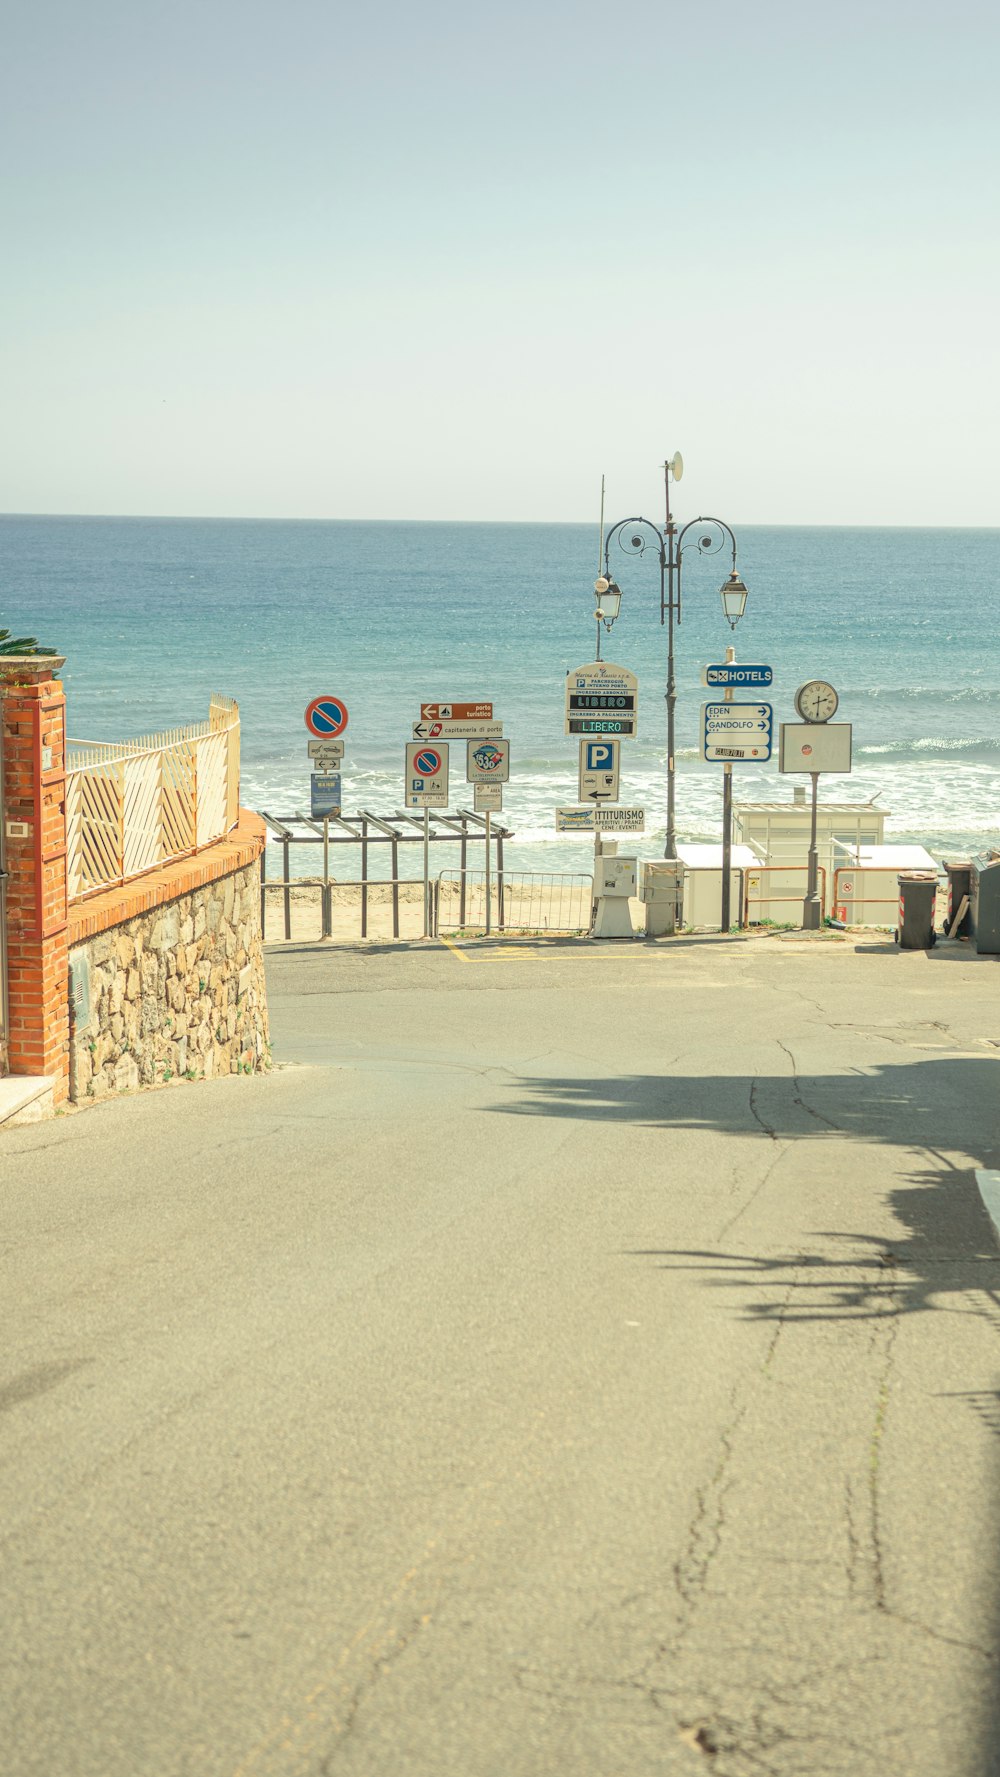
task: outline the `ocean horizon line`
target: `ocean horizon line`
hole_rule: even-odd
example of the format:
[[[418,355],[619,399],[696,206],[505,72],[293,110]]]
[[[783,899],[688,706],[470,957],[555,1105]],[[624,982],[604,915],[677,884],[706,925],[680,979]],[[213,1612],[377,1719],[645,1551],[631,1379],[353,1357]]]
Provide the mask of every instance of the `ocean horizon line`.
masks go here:
[[[404,526],[430,528],[454,528],[459,526],[533,529],[543,528],[594,529],[593,519],[413,518],[332,517],[230,514],[139,513],[28,511],[0,511],[0,520],[47,520],[89,522],[139,523],[370,526]],[[946,523],[930,525],[889,522],[870,522],[850,524],[798,521],[734,520],[734,530],[768,530],[844,533],[896,531],[906,533],[946,534],[959,532],[1000,533],[1000,523]],[[711,521],[713,514],[693,514],[694,520]],[[637,522],[643,514],[633,513],[628,517]]]

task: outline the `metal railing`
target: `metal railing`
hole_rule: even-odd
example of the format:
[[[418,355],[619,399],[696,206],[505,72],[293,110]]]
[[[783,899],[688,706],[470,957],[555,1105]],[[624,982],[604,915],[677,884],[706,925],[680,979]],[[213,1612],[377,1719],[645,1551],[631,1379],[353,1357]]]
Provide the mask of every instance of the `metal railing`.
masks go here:
[[[162,864],[196,852],[229,832],[239,820],[240,724],[238,705],[231,699],[213,693],[208,721],[119,743],[68,740],[66,786],[68,896],[72,902],[144,874]]]
[[[832,914],[839,923],[847,925],[895,926],[900,902],[899,876],[906,873],[900,865],[878,866],[861,864],[840,866],[834,873]],[[868,878],[887,878],[884,885],[893,887],[890,895],[874,895],[868,892]],[[873,918],[865,917],[866,909],[885,908],[892,912]],[[860,879],[861,885],[860,893],[855,886]]]
[[[429,865],[430,849],[441,844],[459,848],[459,869],[464,874],[470,846],[483,845],[489,854],[491,871],[504,875],[504,840],[513,837],[512,831],[472,811],[460,809],[451,814],[428,812],[427,821],[403,810],[381,816],[364,809],[355,814],[313,818],[301,812],[280,816],[261,810],[269,832],[282,848],[282,878],[268,878],[268,846],[261,856],[261,925],[266,937],[273,938],[273,922],[268,919],[274,890],[282,891],[281,933],[286,941],[303,933],[299,889],[320,889],[321,929],[317,936],[347,938],[345,911],[357,907],[361,939],[371,936],[429,936],[433,927],[433,884]],[[304,845],[320,847],[322,874],[291,875],[291,847]],[[354,848],[360,858],[361,874],[356,880],[331,875],[331,848]],[[408,878],[401,875],[399,847],[422,846],[427,874]],[[370,848],[389,847],[389,874],[386,878],[370,873]],[[371,927],[382,924],[380,909],[391,906],[391,933],[374,933]],[[417,932],[412,932],[414,900],[418,896],[419,921]]]
[[[785,903],[801,907],[808,887],[808,865],[777,864],[746,867],[744,874],[741,924],[761,923],[761,909],[776,903]],[[775,888],[767,885],[765,880],[769,875],[800,876],[803,881],[800,889],[797,884],[792,893],[776,892]],[[822,911],[826,912],[826,895],[827,871],[821,864],[818,868],[818,882]],[[758,917],[755,922],[753,916],[756,909]]]
[[[580,874],[505,871],[488,879],[485,872],[442,870],[434,883],[433,928],[436,937],[442,930],[520,932],[564,934],[590,930],[593,913],[593,876]],[[487,883],[489,879],[489,921],[487,917]]]

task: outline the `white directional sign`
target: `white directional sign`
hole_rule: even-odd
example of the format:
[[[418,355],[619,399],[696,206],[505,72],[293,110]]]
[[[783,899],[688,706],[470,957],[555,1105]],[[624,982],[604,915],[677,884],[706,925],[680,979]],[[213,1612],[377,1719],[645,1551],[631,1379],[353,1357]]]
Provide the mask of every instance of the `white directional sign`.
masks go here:
[[[407,807],[445,807],[448,803],[448,772],[449,749],[446,744],[408,743],[405,752],[405,801]]]
[[[474,783],[494,783],[501,784],[508,781],[510,742],[505,740],[470,740],[467,745],[467,781]]]
[[[769,703],[737,703],[720,702],[702,705],[701,755],[708,762],[724,762],[743,761],[763,762],[770,759],[773,727],[773,706]]]
[[[600,831],[619,832],[643,832],[645,828],[645,810],[641,808],[596,806],[592,808],[562,808],[556,810],[556,830],[560,832]]]
[[[493,784],[480,782],[475,782],[474,787],[474,813],[501,812],[503,804],[503,789],[500,783]]]
[[[584,736],[606,734],[621,737],[632,737],[636,734],[638,678],[630,670],[612,663],[592,662],[577,668],[567,674],[565,685],[565,733]]]
[[[503,722],[489,719],[469,721],[437,720],[423,719],[414,723],[412,731],[415,740],[453,740],[479,738],[500,739],[503,734]]]
[[[581,739],[579,758],[579,797],[581,801],[600,801],[617,802],[619,790],[620,741],[615,739]]]

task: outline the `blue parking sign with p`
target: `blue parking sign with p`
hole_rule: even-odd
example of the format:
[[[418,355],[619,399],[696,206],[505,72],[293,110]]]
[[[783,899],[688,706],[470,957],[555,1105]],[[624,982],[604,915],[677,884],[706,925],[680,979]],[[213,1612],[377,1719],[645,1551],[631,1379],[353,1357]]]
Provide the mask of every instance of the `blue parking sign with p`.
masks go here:
[[[614,743],[605,740],[585,741],[585,757],[584,770],[588,772],[606,772],[614,769]]]

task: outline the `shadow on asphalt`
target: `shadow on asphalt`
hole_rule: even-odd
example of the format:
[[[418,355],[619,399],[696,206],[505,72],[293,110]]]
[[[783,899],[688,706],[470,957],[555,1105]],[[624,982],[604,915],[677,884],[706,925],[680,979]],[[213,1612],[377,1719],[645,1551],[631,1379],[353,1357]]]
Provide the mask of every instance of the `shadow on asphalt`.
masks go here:
[[[937,1163],[911,1172],[886,1198],[902,1230],[890,1242],[844,1229],[816,1229],[816,1240],[836,1243],[834,1252],[784,1254],[661,1247],[628,1249],[628,1256],[657,1262],[663,1270],[701,1270],[709,1287],[740,1293],[755,1287],[759,1298],[740,1304],[743,1319],[798,1322],[871,1319],[944,1310],[977,1315],[1000,1338],[1000,1273],[996,1240],[977,1188],[974,1167],[1000,1164],[1000,1070],[995,1059],[957,1056],[888,1064],[856,1074],[680,1077],[650,1075],[518,1081],[511,1101],[491,1107],[501,1114],[570,1118],[613,1127],[625,1124],[759,1136],[769,1146],[804,1139],[813,1153],[834,1141],[898,1146],[905,1153],[920,1148]],[[989,1652],[982,1696],[986,1733],[972,1732],[966,1777],[1000,1777],[1000,1657]],[[987,1496],[1000,1503],[1000,1387],[956,1392],[992,1435]],[[947,1164],[938,1148],[967,1152],[973,1162],[967,1167]],[[1000,1598],[995,1603],[991,1650],[1000,1646]],[[985,1529],[991,1551],[1000,1504]]]

